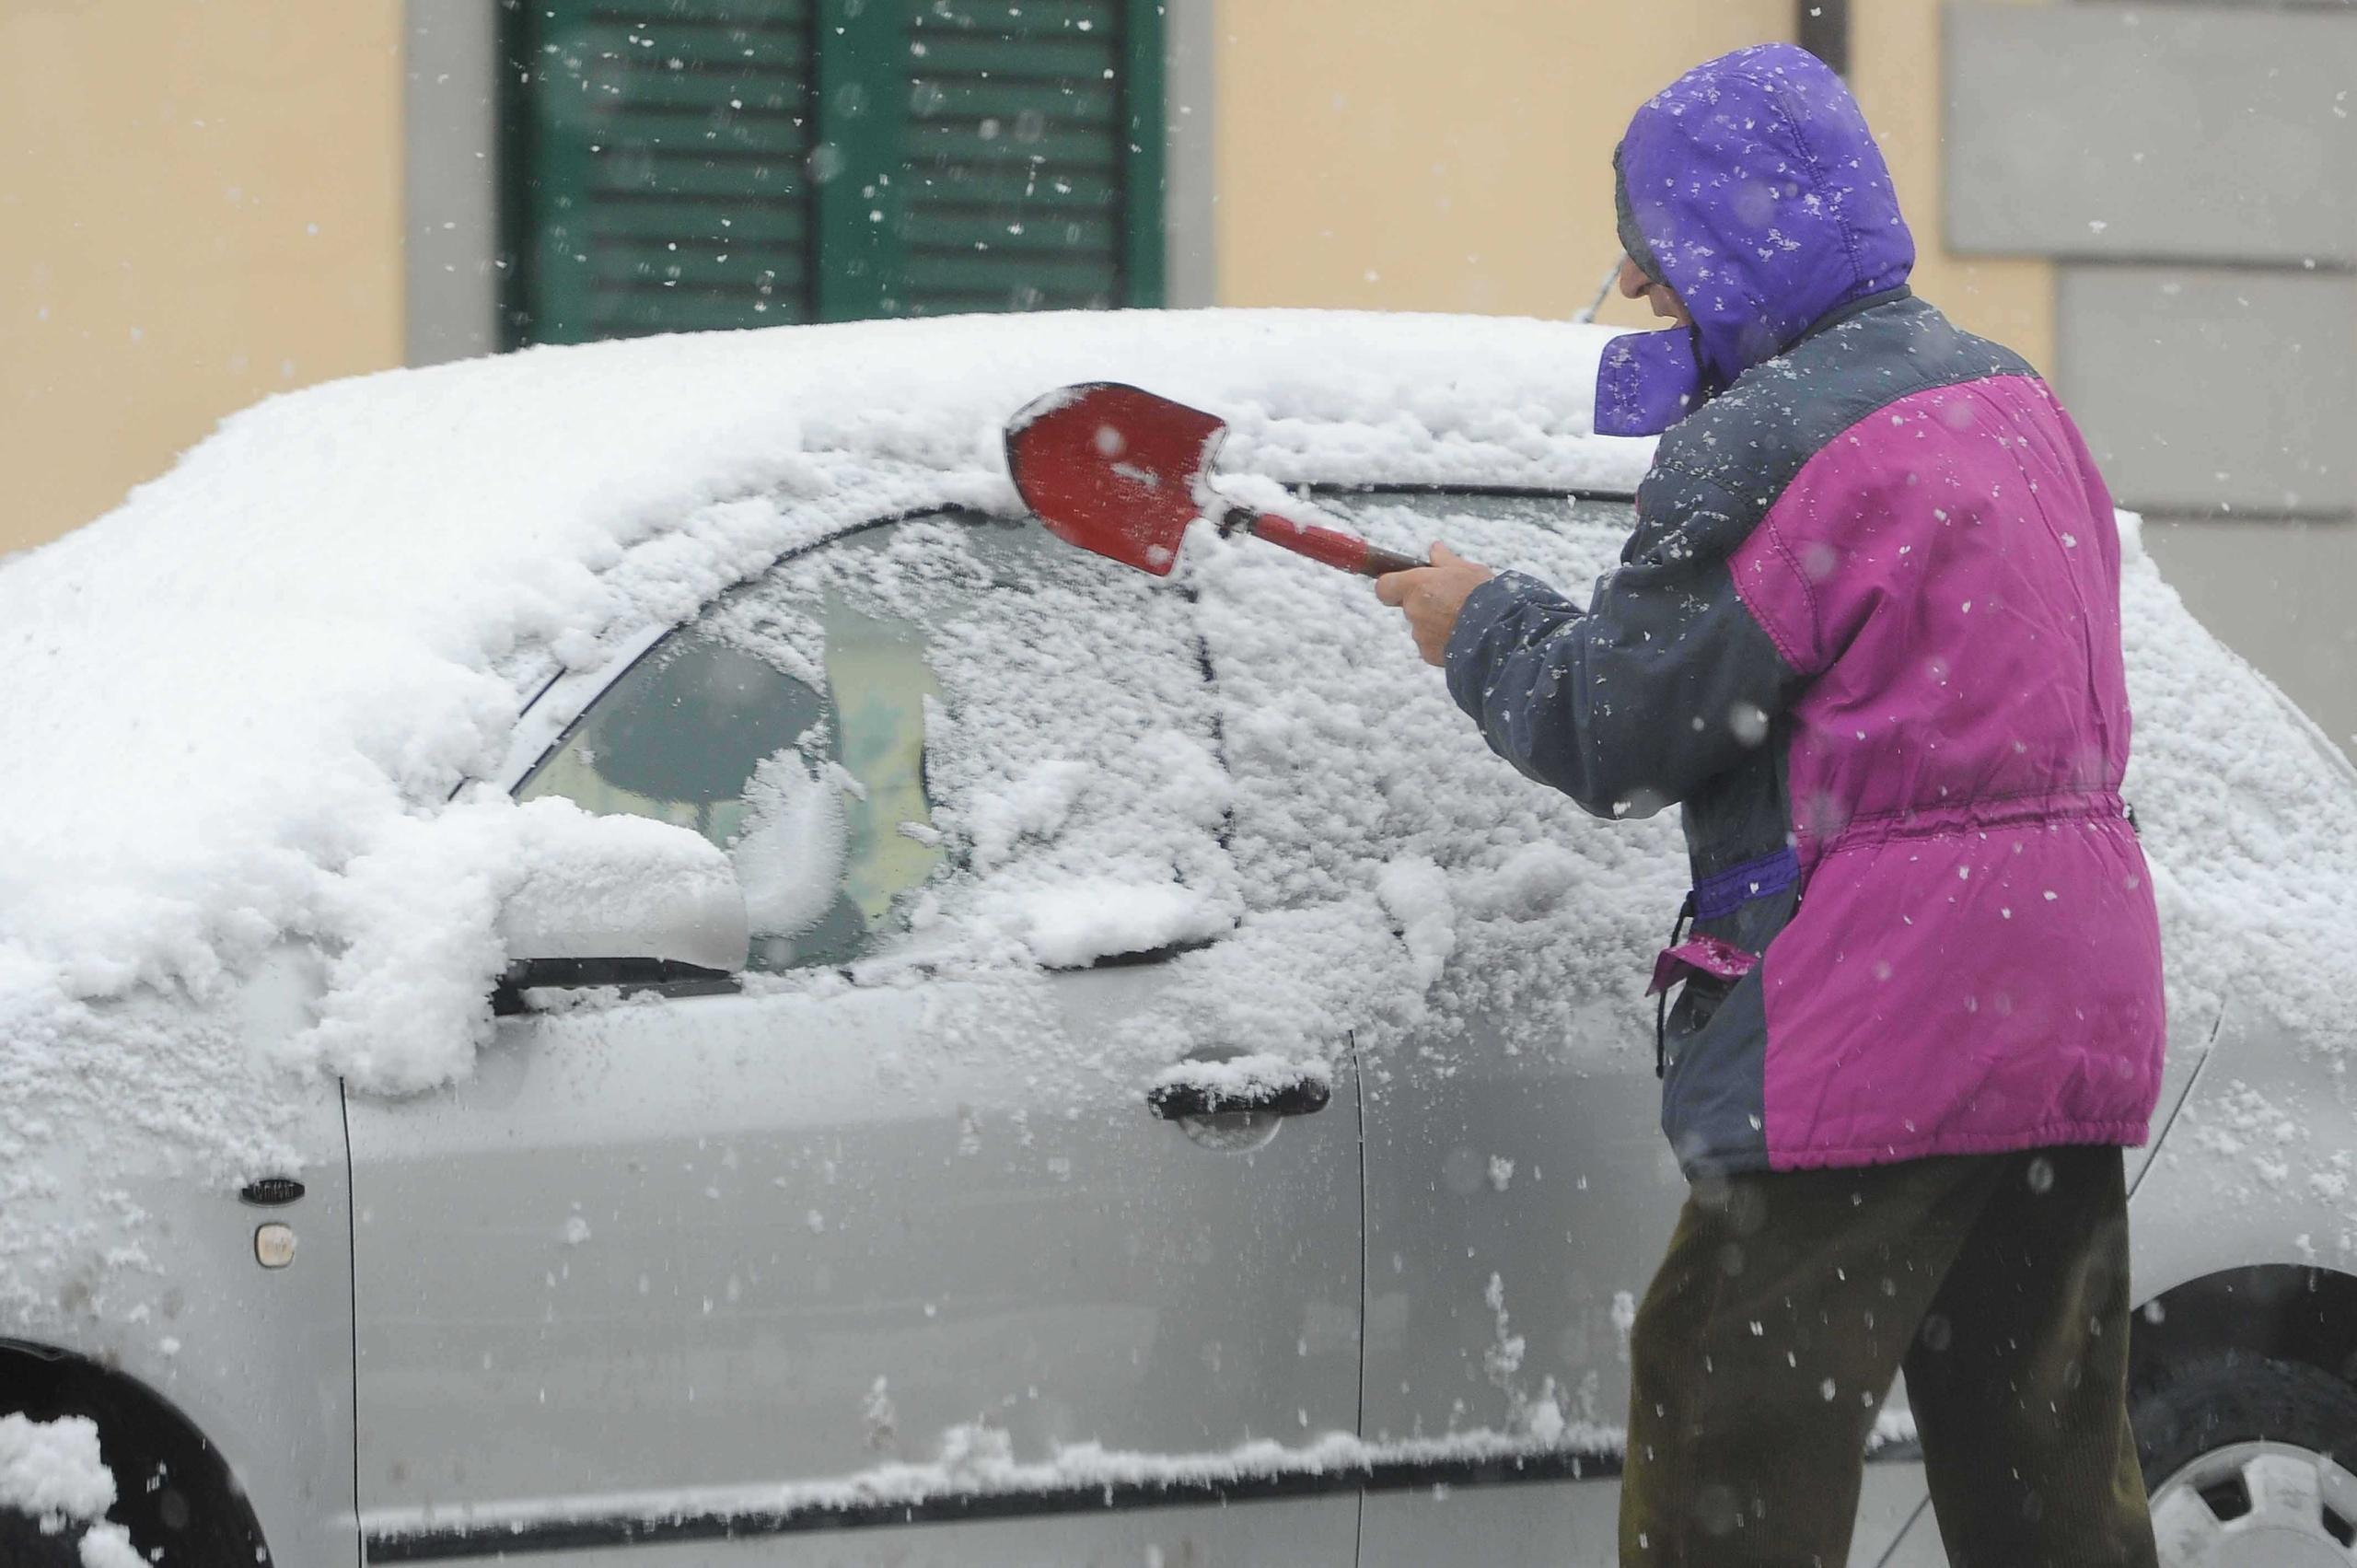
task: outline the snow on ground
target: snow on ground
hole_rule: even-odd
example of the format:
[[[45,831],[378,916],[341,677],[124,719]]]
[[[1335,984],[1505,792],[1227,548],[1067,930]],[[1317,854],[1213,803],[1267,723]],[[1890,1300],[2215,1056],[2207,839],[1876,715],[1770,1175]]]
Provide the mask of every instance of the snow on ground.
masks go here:
[[[84,1568],[134,1568],[142,1563],[122,1527],[103,1521],[118,1498],[115,1479],[101,1459],[98,1426],[87,1417],[64,1417],[52,1422],[34,1422],[19,1414],[0,1415],[0,1513],[14,1511],[33,1518],[43,1534],[55,1536],[78,1529],[78,1553]]]

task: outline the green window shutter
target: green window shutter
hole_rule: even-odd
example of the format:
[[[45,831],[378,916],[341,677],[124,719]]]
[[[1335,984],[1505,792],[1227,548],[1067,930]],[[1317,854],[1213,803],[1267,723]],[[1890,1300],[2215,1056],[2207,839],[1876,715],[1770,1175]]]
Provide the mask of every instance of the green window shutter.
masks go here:
[[[509,341],[567,342],[644,332],[955,312],[1162,303],[1162,19],[1159,0],[522,0],[509,10]]]
[[[517,99],[509,116],[511,247],[519,275],[511,289],[511,335],[525,342],[575,342],[640,333],[797,322],[814,319],[815,221],[809,167],[815,134],[813,0],[529,0],[512,13]]]
[[[910,181],[903,218],[908,314],[1160,304],[1162,296],[1161,29],[1158,6],[1121,0],[918,0],[908,26],[909,106],[900,155]]]

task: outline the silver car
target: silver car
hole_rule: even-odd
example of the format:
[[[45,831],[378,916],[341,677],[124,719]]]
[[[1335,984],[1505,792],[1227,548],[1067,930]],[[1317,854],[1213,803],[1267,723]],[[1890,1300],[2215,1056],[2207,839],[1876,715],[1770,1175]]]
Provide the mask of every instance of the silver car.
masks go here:
[[[0,1414],[95,1420],[133,1541],[169,1563],[1278,1564],[1609,1563],[1630,1322],[1685,1190],[1660,1135],[1643,976],[1682,887],[1668,821],[1592,822],[1493,759],[1364,586],[1252,542],[1198,535],[1169,582],[1127,573],[1050,538],[987,484],[949,505],[911,478],[947,458],[848,440],[764,503],[811,524],[784,553],[602,642],[527,690],[505,750],[450,805],[651,819],[726,857],[726,878],[606,897],[631,862],[571,866],[509,890],[485,1043],[462,1075],[408,1095],[291,1076],[284,1115],[325,1157],[219,1185],[167,1164],[120,1183],[151,1291],[110,1285],[109,1264],[43,1259],[41,1294],[0,1321]],[[2135,1153],[2136,1421],[2169,1564],[2357,1562],[2357,1232],[2345,1048],[2276,979],[2316,877],[2357,830],[2357,777],[2266,681],[2216,646],[2133,549],[2126,590],[2139,753],[2131,779],[2181,970],[2154,1148]],[[1260,493],[1403,549],[1434,540],[1576,587],[1612,567],[1644,449],[1585,439],[1580,465],[1510,462],[1527,407],[1390,420],[1364,393],[1370,377],[1478,380],[1503,331],[1592,366],[1596,332],[1535,323],[1396,327],[1367,318],[1329,329],[1331,352],[1227,404]],[[1008,328],[1014,390],[1037,341],[1068,334],[1128,380],[1178,377],[1272,319],[1202,314]],[[1899,1389],[1876,1428],[1852,1563],[1941,1562]],[[333,957],[290,943],[238,981],[256,1050],[308,1026]],[[9,1564],[77,1563],[73,1538],[0,1518]],[[402,416],[395,388],[336,413],[354,422]],[[1054,383],[1051,354],[997,415]],[[72,1171],[29,1202],[65,1211]],[[59,1231],[103,1254],[99,1222]]]

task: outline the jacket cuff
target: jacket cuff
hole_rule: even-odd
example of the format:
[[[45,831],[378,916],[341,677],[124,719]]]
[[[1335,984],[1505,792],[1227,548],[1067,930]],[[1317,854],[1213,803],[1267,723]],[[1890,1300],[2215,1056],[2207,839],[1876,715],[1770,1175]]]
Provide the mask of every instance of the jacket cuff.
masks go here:
[[[1465,712],[1478,719],[1481,717],[1483,693],[1489,682],[1489,641],[1498,621],[1517,608],[1531,590],[1544,588],[1538,581],[1515,571],[1502,572],[1478,586],[1464,601],[1444,652],[1444,671],[1451,696]]]

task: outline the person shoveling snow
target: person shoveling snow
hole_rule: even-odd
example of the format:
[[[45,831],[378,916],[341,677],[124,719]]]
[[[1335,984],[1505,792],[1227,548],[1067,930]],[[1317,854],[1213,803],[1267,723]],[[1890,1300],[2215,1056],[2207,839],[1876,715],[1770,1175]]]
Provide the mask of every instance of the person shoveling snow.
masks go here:
[[[1682,807],[1694,889],[1651,979],[1662,994],[1663,1123],[1691,1184],[1676,1236],[1636,1318],[1620,1557],[1625,1566],[1846,1562],[1871,1422],[1903,1365],[1942,1536],[1956,1562],[2105,1568],[2155,1561],[2125,1397],[2130,1303],[2122,1146],[2142,1143],[2157,1095],[2165,1027],[2159,933],[2152,884],[2119,788],[2131,740],[2119,614],[2119,546],[2109,494],[2070,418],[2023,359],[1954,327],[1906,287],[1914,250],[1880,152],[1840,78],[1800,49],[1767,44],[1702,64],[1640,108],[1615,154],[1625,292],[1677,325],[1611,344],[1597,377],[1597,431],[1663,436],[1638,498],[1638,528],[1585,612],[1545,584],[1433,549],[1434,564],[1378,579],[1494,750],[1600,816]]]

